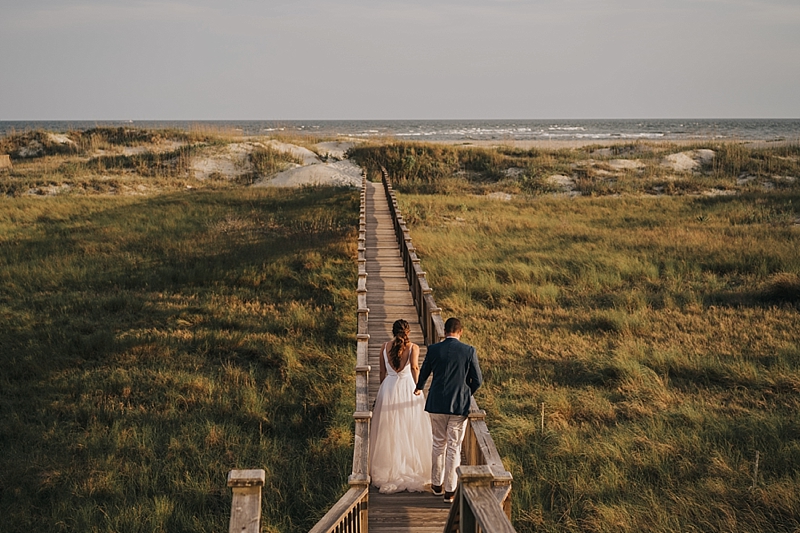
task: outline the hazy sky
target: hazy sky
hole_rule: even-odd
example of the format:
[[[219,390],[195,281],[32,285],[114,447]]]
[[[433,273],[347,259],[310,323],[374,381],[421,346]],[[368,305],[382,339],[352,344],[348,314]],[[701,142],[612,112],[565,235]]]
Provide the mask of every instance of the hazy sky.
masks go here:
[[[643,118],[800,118],[800,0],[186,0],[164,1],[120,0],[0,0],[0,120],[113,119],[254,119]]]

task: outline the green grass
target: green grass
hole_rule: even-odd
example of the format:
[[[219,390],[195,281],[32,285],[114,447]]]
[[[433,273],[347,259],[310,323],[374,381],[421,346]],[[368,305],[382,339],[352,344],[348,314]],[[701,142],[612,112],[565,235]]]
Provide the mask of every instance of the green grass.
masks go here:
[[[497,191],[535,196],[550,194],[561,190],[548,179],[555,174],[573,178],[575,191],[585,196],[634,195],[648,194],[661,195],[698,194],[709,190],[751,192],[762,191],[766,181],[773,188],[796,191],[800,186],[800,142],[788,143],[777,146],[754,147],[735,142],[707,142],[681,146],[668,143],[640,143],[553,149],[532,148],[527,150],[511,147],[488,148],[400,142],[376,145],[366,144],[351,148],[350,155],[367,169],[372,179],[378,179],[381,166],[385,167],[393,178],[393,184],[398,192],[426,194],[484,194]],[[698,168],[696,172],[677,172],[661,164],[666,155],[698,149],[712,149],[715,153],[714,162]],[[615,159],[631,159],[641,164],[640,168],[617,169],[611,165]],[[752,177],[745,183],[739,183],[739,177]]]
[[[222,187],[185,192],[178,185],[160,194],[145,196],[59,196],[44,198],[0,198],[0,489],[0,529],[5,532],[55,531],[176,532],[226,531],[230,510],[230,491],[225,484],[227,471],[236,468],[265,468],[262,531],[295,532],[308,530],[343,493],[351,464],[355,311],[355,238],[358,195],[354,191],[310,188],[299,191]]]
[[[797,182],[783,181],[766,193],[758,181],[738,184],[738,176],[799,176],[797,146],[752,149],[738,144],[716,146],[715,164],[674,180],[659,164],[664,155],[693,147],[636,144],[598,153],[599,146],[572,150],[484,149],[402,144],[356,148],[351,153],[375,176],[380,164],[396,175],[402,209],[440,305],[466,322],[465,341],[477,345],[487,382],[477,395],[507,466],[514,476],[514,521],[518,531],[796,531],[800,526],[800,350],[800,207]],[[266,468],[263,531],[307,531],[343,492],[352,454],[356,192],[329,189],[247,190],[224,180],[189,180],[182,176],[181,153],[190,158],[195,147],[232,143],[224,132],[148,132],[102,130],[69,133],[75,147],[32,132],[3,138],[3,150],[38,142],[44,147],[39,156],[14,159],[14,169],[0,178],[0,502],[2,531],[225,531],[231,506],[224,475],[232,468]],[[552,173],[573,175],[583,198],[558,198],[545,178]],[[610,179],[601,172],[614,157],[639,158],[645,166]],[[187,148],[125,155],[117,147],[182,141]],[[67,186],[72,192],[39,198],[25,195],[29,189]],[[687,196],[712,187],[738,192],[734,197]],[[474,196],[494,190],[518,195],[509,203]],[[255,152],[254,165],[281,165],[272,154]],[[760,454],[759,476],[753,479],[755,452]],[[642,197],[661,186],[666,196]]]
[[[703,531],[795,532],[800,528],[800,230],[800,193],[789,190],[711,198],[682,196],[577,198],[520,197],[508,203],[454,192],[448,195],[400,194],[400,203],[443,316],[460,316],[465,326],[464,340],[477,347],[486,381],[476,400],[487,410],[489,428],[513,477],[513,521],[519,532],[545,531],[650,532]],[[755,453],[760,455],[758,476],[754,479]]]

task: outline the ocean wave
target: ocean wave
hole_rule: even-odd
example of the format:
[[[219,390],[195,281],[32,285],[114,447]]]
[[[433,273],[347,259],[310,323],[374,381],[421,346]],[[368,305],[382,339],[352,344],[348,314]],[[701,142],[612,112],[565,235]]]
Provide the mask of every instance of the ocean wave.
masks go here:
[[[366,138],[394,137],[400,139],[447,140],[587,140],[641,139],[678,140],[685,139],[800,140],[800,119],[748,119],[702,120],[698,119],[654,120],[521,120],[412,120],[262,121],[137,121],[134,127],[191,129],[200,126],[240,129],[246,135],[269,134],[285,131],[313,131],[315,135]],[[131,127],[129,121],[0,121],[0,135],[29,130],[42,129],[58,132],[93,128],[98,126]]]

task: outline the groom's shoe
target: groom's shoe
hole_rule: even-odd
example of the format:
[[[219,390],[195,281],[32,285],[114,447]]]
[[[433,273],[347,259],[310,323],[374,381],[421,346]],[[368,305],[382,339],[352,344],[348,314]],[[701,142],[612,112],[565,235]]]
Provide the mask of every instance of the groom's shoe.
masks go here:
[[[432,491],[435,496],[441,496],[444,494],[443,487],[440,485],[431,485],[431,487]]]
[[[444,492],[444,502],[447,503],[452,503],[454,500],[454,492]]]

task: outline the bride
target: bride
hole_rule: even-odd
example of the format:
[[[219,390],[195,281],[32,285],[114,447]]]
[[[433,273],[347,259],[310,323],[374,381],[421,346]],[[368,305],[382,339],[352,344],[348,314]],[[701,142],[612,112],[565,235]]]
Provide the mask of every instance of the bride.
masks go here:
[[[375,402],[370,433],[370,473],[372,482],[382,494],[404,491],[424,491],[430,483],[432,438],[431,426],[429,416],[424,410],[425,401],[423,395],[415,396],[414,392],[419,373],[419,346],[409,341],[409,324],[403,319],[394,322],[392,330],[393,339],[382,346],[380,373],[381,383]]]

